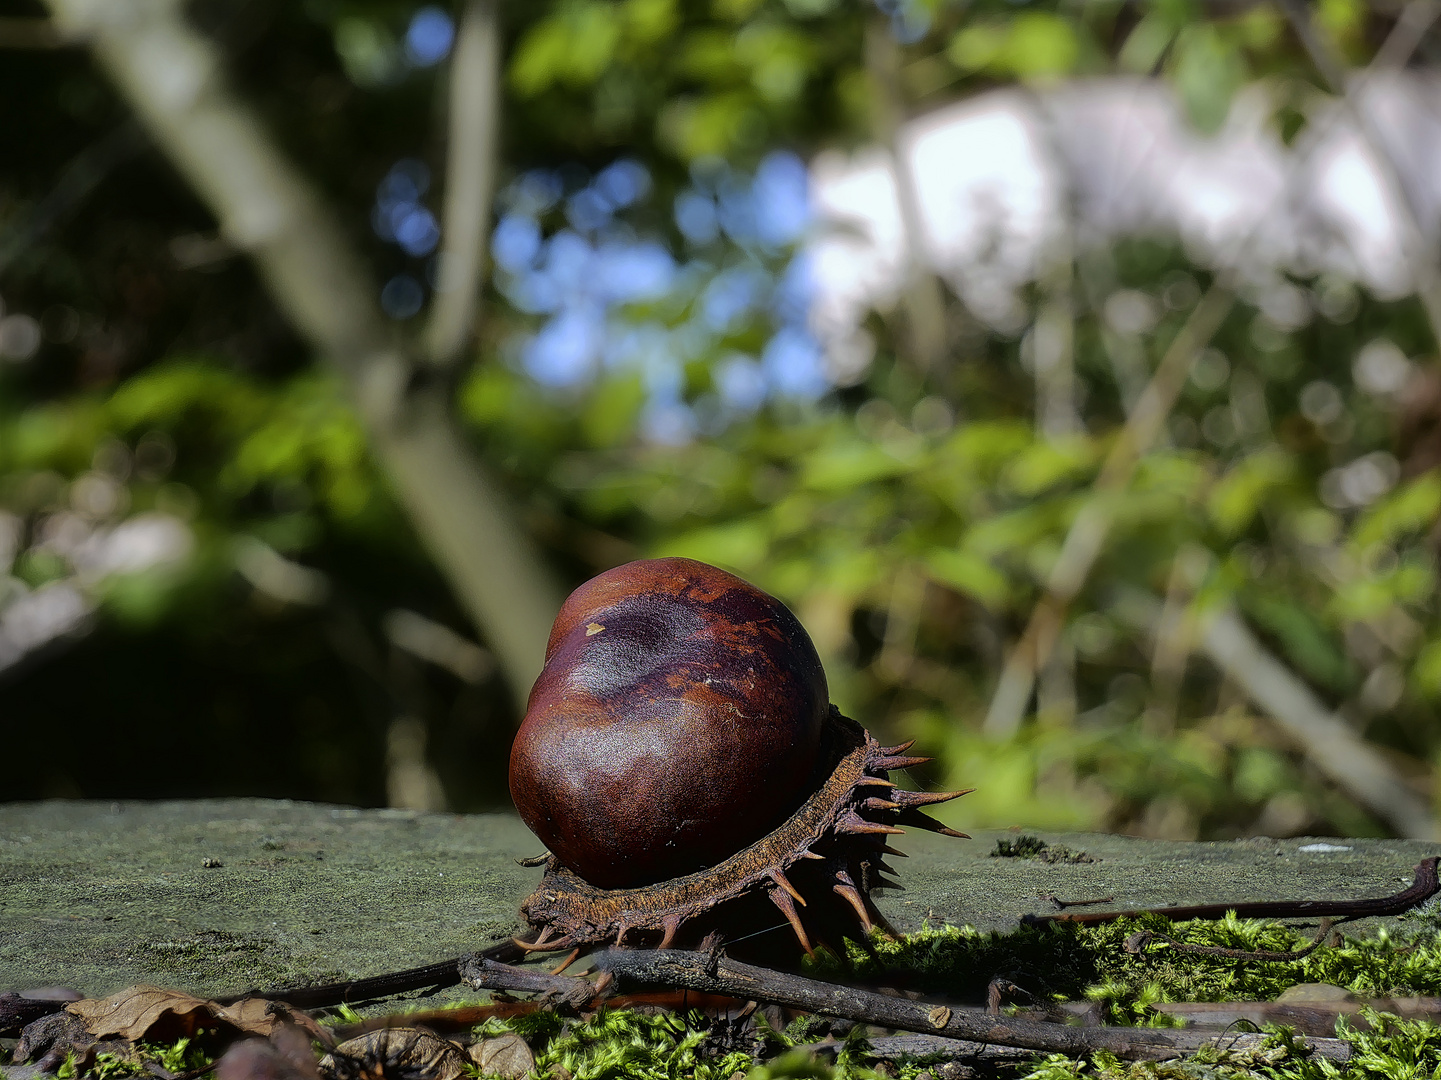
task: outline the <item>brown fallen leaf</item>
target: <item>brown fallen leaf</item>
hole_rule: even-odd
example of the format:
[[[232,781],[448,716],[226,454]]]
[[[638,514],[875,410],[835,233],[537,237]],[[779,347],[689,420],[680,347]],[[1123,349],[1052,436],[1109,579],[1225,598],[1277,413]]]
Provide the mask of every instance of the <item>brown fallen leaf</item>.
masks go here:
[[[469,1048],[470,1057],[485,1075],[502,1077],[506,1080],[520,1080],[535,1068],[534,1056],[524,1038],[514,1033],[507,1033],[496,1037],[482,1040]]]
[[[119,1037],[136,1041],[144,1039],[168,1041],[193,1035],[202,1028],[219,1028],[241,1033],[269,1036],[281,1019],[272,1012],[269,1001],[257,998],[247,999],[225,1006],[180,992],[146,985],[137,985],[100,999],[86,999],[66,1005],[66,1012],[81,1019],[90,1033],[98,1038]]]
[[[321,1060],[319,1065],[321,1076],[336,1080],[460,1080],[470,1059],[458,1045],[431,1032],[415,1028],[391,1028],[364,1034],[341,1044]]]
[[[80,1019],[63,1011],[35,1020],[24,1028],[12,1058],[17,1065],[37,1060],[41,1071],[52,1072],[73,1052],[79,1061],[92,1061],[96,1040]]]

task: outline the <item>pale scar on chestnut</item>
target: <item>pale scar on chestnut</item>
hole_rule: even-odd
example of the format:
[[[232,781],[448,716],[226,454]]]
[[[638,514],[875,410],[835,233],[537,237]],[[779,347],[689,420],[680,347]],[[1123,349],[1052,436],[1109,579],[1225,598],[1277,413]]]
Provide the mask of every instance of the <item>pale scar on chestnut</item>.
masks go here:
[[[888,775],[929,760],[906,755],[911,743],[883,748],[865,729],[830,705],[824,670],[806,630],[780,601],[728,572],[690,559],[669,558],[626,563],[583,584],[564,603],[549,637],[545,662],[511,753],[509,786],[520,815],[550,850],[543,881],[520,909],[533,929],[516,942],[529,950],[582,950],[612,944],[693,945],[710,932],[734,943],[788,924],[803,950],[890,928],[872,901],[872,890],[886,886],[888,839],[908,826],[963,837],[920,811],[966,793],[904,791]]]

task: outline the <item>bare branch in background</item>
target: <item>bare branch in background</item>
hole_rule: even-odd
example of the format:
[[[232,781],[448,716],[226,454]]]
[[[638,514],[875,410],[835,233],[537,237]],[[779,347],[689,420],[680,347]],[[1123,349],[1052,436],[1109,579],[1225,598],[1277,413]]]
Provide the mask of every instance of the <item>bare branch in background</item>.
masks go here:
[[[278,149],[252,111],[233,94],[221,76],[219,50],[185,23],[180,5],[170,0],[47,0],[60,28],[89,40],[97,59],[160,147],[217,217],[225,238],[253,259],[277,304],[299,333],[342,377],[370,433],[376,457],[395,482],[395,492],[427,546],[498,657],[520,702],[541,665],[550,623],[562,597],[501,490],[473,454],[443,398],[409,391],[412,369],[395,333],[377,311],[372,277],[316,193]]]
[[[1046,439],[1077,435],[1083,428],[1077,405],[1077,388],[1074,362],[1075,312],[1073,280],[1074,276],[1073,255],[1067,242],[1052,254],[1052,262],[1041,282],[1043,298],[1030,334],[1030,349],[1036,387],[1036,419],[1038,432]]]
[[[901,50],[886,21],[878,17],[868,22],[865,44],[866,68],[878,94],[872,104],[874,136],[891,156],[908,261],[908,273],[901,299],[906,318],[907,350],[921,374],[931,374],[944,357],[947,347],[945,299],[941,283],[925,264],[925,233],[912,163],[899,138],[906,112],[901,81]]]
[[[1299,747],[1317,770],[1406,838],[1441,839],[1441,832],[1427,802],[1412,792],[1402,776],[1371,746],[1343,720],[1328,709],[1313,691],[1261,643],[1235,609],[1228,606],[1217,612],[1200,615],[1196,646],[1236,685]],[[1138,630],[1153,636],[1162,618],[1162,604],[1154,596],[1129,592],[1115,608],[1116,613]]]
[[[1341,98],[1371,154],[1399,218],[1402,232],[1401,243],[1418,297],[1422,301],[1435,342],[1441,347],[1441,272],[1431,240],[1427,237],[1414,197],[1405,184],[1391,152],[1359,100],[1358,91],[1362,79],[1350,79],[1332,44],[1313,20],[1308,5],[1301,0],[1276,0],[1318,72],[1334,94]],[[1373,67],[1402,65],[1441,13],[1441,5],[1434,0],[1415,0],[1407,4]]]
[[[50,19],[31,17],[12,17],[0,17],[0,49],[29,50],[46,50],[63,48],[83,44],[72,35],[65,34]]]
[[[1045,592],[1037,604],[1019,641],[1009,654],[984,724],[984,730],[995,737],[1007,737],[1018,728],[1034,687],[1035,673],[1049,659],[1068,607],[1080,591],[1101,552],[1112,525],[1117,500],[1131,482],[1141,458],[1156,444],[1196,357],[1205,348],[1234,304],[1235,296],[1228,279],[1219,278],[1192,311],[1161,360],[1116,439],[1093,486],[1093,493],[1074,519],[1046,581]]]
[[[500,37],[495,0],[467,0],[461,14],[450,74],[448,155],[438,279],[425,342],[425,360],[440,366],[453,366],[461,359],[475,329],[495,179],[496,147],[500,105]]]
[[[65,167],[52,189],[27,213],[0,235],[0,271],[5,270],[15,258],[44,236],[51,227],[77,210],[115,169],[137,156],[150,145],[142,126],[128,118],[114,130],[77,154]]]
[[[1219,277],[1192,313],[1128,414],[1128,421],[1094,485],[1094,495],[1073,522],[1046,583],[1046,590],[1033,610],[1024,632],[1008,655],[984,723],[984,730],[997,737],[1007,737],[1019,727],[1034,689],[1036,672],[1049,658],[1068,607],[1083,586],[1109,533],[1114,498],[1128,485],[1141,456],[1149,450],[1161,432],[1194,361],[1224,319],[1236,299],[1232,283]],[[1351,94],[1371,73],[1403,66],[1441,12],[1438,0],[1411,0],[1370,64],[1351,87]],[[1308,34],[1311,47],[1320,48],[1303,5],[1297,0],[1277,0]],[[1394,180],[1394,166],[1359,111],[1353,107],[1358,123]],[[1436,278],[1435,263],[1428,254],[1416,268],[1418,287],[1430,315],[1432,302],[1420,287],[1422,281]],[[1340,79],[1338,93],[1344,93],[1344,74],[1322,49],[1316,61]],[[1438,281],[1433,329],[1441,343],[1441,285]],[[1411,240],[1423,240],[1418,227],[1412,230]],[[1411,209],[1401,189],[1402,211]]]
[[[1164,605],[1154,629],[1151,668],[1151,699],[1142,718],[1142,728],[1153,735],[1170,735],[1174,729],[1182,682],[1189,657],[1194,647],[1195,621],[1192,598],[1214,561],[1209,550],[1196,544],[1189,543],[1182,546],[1173,559]]]

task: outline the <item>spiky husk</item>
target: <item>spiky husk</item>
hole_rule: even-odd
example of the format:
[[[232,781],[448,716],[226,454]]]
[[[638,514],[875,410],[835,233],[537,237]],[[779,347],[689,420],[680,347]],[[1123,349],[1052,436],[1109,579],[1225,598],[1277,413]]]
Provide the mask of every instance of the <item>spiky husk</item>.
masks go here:
[[[611,944],[648,945],[661,948],[695,944],[713,930],[732,943],[775,926],[775,911],[782,913],[801,948],[810,953],[817,943],[839,946],[841,937],[865,938],[874,929],[893,932],[871,899],[871,890],[888,886],[879,875],[893,872],[884,862],[885,855],[904,855],[888,846],[886,840],[907,825],[958,837],[965,837],[921,813],[919,807],[956,798],[967,792],[926,793],[899,789],[889,780],[888,771],[922,764],[930,759],[904,756],[911,744],[882,748],[865,728],[833,708],[824,735],[822,758],[830,770],[818,788],[781,826],[713,868],[638,888],[607,890],[593,887],[551,857],[539,888],[523,903],[521,911],[535,931],[516,942],[535,951],[586,950]]]

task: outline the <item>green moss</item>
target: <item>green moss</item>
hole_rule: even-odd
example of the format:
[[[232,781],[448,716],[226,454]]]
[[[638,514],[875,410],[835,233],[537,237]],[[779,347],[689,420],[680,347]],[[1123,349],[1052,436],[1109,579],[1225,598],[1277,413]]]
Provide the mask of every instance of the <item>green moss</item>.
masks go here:
[[[1181,952],[1155,939],[1143,953],[1127,952],[1126,940],[1142,930],[1194,945],[1286,953],[1309,944],[1309,933],[1274,924],[1234,918],[1175,924],[1154,915],[1090,927],[1055,923],[1002,935],[953,926],[930,928],[896,941],[873,941],[874,955],[853,944],[846,960],[822,953],[807,968],[814,978],[858,978],[955,1000],[982,1001],[992,979],[1006,979],[1035,1001],[1100,1001],[1113,1023],[1170,1023],[1148,1007],[1162,1001],[1271,1000],[1296,983],[1330,983],[1367,997],[1441,994],[1441,926],[1435,913],[1411,915],[1399,932],[1345,938],[1294,962],[1246,961]],[[820,1062],[805,1047],[825,1037],[831,1026],[824,1020],[805,1016],[778,1032],[761,1022],[764,1062],[711,1038],[714,1023],[697,1011],[652,1014],[629,1010],[603,1010],[587,1021],[570,1021],[548,1010],[483,1024],[476,1033],[487,1037],[511,1030],[526,1037],[536,1052],[536,1077],[568,1074],[575,1080],[726,1080],[740,1072],[750,1080],[877,1080],[882,1075],[867,1065],[867,1045],[858,1026],[838,1046],[834,1065]],[[1338,1035],[1351,1043],[1355,1057],[1345,1065],[1305,1058],[1285,1029],[1271,1029],[1265,1042],[1243,1051],[1208,1050],[1182,1062],[1130,1063],[1100,1052],[1082,1060],[1050,1055],[1015,1073],[1016,1080],[1227,1080],[1256,1077],[1271,1080],[1339,1080],[1344,1077],[1441,1077],[1441,1026],[1366,1013],[1368,1031],[1338,1025]],[[131,1075],[148,1060],[180,1073],[206,1064],[188,1041],[166,1047],[142,1046],[133,1058],[100,1058],[91,1074],[106,1080]],[[927,1061],[904,1061],[886,1073],[900,1080],[917,1080]]]
[[[158,1066],[170,1074],[188,1073],[208,1067],[215,1060],[195,1038],[184,1037],[170,1044],[141,1042],[128,1052],[122,1053],[105,1052],[96,1055],[94,1063],[84,1076],[98,1080],[116,1080],[123,1077],[160,1075],[154,1067]],[[74,1076],[74,1058],[67,1060]]]
[[[1013,840],[1006,838],[997,839],[994,849],[989,853],[989,857],[1000,858],[1038,859],[1048,863],[1087,863],[1096,861],[1084,851],[1076,852],[1063,845],[1053,845],[1035,836],[1024,834]]]
[[[566,1029],[538,1031],[555,1019],[539,1013],[511,1023],[512,1029],[527,1030],[531,1037],[542,1036],[543,1046],[536,1055],[537,1074],[546,1076],[558,1065],[576,1080],[676,1080],[680,1077],[692,1077],[696,1080],[726,1080],[738,1071],[748,1070],[753,1062],[747,1054],[732,1052],[712,1057],[702,1056],[708,1024],[699,1013],[647,1015],[631,1010],[602,1010],[589,1020]]]
[[[1029,835],[1022,835],[1013,840],[1002,838],[997,839],[994,849],[989,853],[990,857],[1009,858],[1032,858],[1039,854],[1047,848],[1047,843],[1037,837]]]
[[[1400,937],[1382,929],[1371,937],[1345,937],[1339,946],[1324,946],[1300,961],[1246,961],[1181,952],[1155,941],[1141,954],[1126,951],[1126,940],[1141,930],[1167,936],[1185,944],[1257,951],[1288,952],[1311,943],[1307,933],[1271,923],[1233,918],[1174,924],[1156,915],[1088,927],[1059,923],[1004,934],[984,933],[963,927],[928,928],[895,942],[876,941],[874,959],[855,946],[849,958],[863,977],[960,1000],[983,1001],[991,979],[1004,978],[1037,1000],[1105,1002],[1115,1023],[1147,1022],[1147,1005],[1162,1001],[1272,1000],[1289,985],[1313,982],[1340,985],[1362,996],[1441,995],[1441,936],[1432,918],[1413,918],[1414,929]],[[816,977],[838,976],[840,966],[833,958],[814,965]]]

